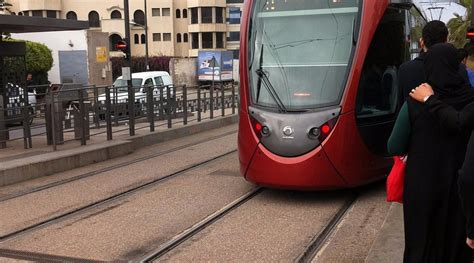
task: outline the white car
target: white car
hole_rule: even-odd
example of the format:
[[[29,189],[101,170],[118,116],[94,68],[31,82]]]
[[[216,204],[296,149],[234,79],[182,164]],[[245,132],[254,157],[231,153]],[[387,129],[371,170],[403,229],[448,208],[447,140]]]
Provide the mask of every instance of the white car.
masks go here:
[[[167,87],[173,85],[172,79],[168,72],[162,71],[153,71],[147,72],[132,73],[132,86],[136,88],[135,91],[135,101],[144,101],[147,96],[147,89],[143,87],[152,86],[158,87],[153,90],[154,97],[159,97],[159,86],[164,86],[163,91],[163,98],[166,98],[167,91]],[[122,102],[128,99],[128,93],[127,82],[122,76],[117,78],[113,85],[115,89],[111,89],[111,99],[114,100],[117,94],[117,101]],[[98,102],[105,102],[106,98],[105,94],[103,94],[98,97]],[[174,92],[171,88],[169,92]]]

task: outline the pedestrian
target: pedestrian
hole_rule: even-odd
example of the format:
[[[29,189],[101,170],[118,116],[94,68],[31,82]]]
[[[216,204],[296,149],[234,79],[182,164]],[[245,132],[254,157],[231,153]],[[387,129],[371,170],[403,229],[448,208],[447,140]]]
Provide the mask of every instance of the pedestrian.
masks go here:
[[[413,60],[403,63],[400,67],[398,72],[399,88],[403,96],[400,98],[402,103],[408,97],[410,92],[413,87],[416,87],[425,82],[424,61],[426,53],[433,45],[447,42],[449,32],[444,22],[438,20],[434,20],[427,23],[422,30],[422,36],[419,42],[422,51],[418,57]],[[462,76],[467,75],[465,67],[460,67],[459,70]]]
[[[471,87],[474,85],[474,71],[473,71],[466,66],[467,61],[468,57],[468,53],[466,49],[462,48],[459,48],[458,51],[458,60],[462,69],[462,73],[463,73],[462,77],[464,78],[466,83],[469,83]]]
[[[456,132],[461,132],[466,131],[471,133],[463,165],[459,172],[458,185],[459,195],[466,220],[465,228],[466,244],[472,249],[474,249],[474,190],[474,158],[474,103],[470,103],[461,111],[456,111],[454,108],[443,102],[437,97],[429,84],[423,84],[410,93],[410,97],[426,105],[431,114],[436,117],[441,126],[446,129]],[[423,98],[429,97],[425,103]]]
[[[461,167],[469,137],[469,133],[454,132],[444,128],[434,119],[430,112],[426,111],[424,105],[412,99],[407,99],[400,112],[388,143],[389,154],[398,155],[408,154],[403,201],[405,236],[404,262],[411,263],[428,262],[453,263],[472,262],[471,256],[472,252],[465,244],[466,235],[464,230],[465,220],[458,197],[458,191],[456,185],[457,171]],[[459,65],[456,48],[449,44],[442,43],[431,46],[424,57],[423,64],[427,82],[432,86],[440,100],[458,110],[462,109],[469,103],[474,101],[474,90],[466,88],[466,84],[459,71]],[[427,101],[428,97],[422,100]]]
[[[474,45],[470,43],[469,43],[464,46],[464,50],[466,50],[468,55],[466,61],[465,59],[465,63],[471,87],[474,87]]]

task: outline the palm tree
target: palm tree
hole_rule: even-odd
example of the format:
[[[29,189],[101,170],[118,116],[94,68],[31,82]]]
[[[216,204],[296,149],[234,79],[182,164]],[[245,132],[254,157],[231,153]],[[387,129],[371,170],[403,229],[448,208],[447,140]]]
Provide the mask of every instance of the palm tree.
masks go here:
[[[472,0],[460,0],[459,3],[467,9],[465,16],[455,13],[454,15],[455,17],[448,21],[447,26],[449,30],[450,34],[448,40],[457,47],[463,47],[467,42],[466,35],[467,31],[470,26],[471,22],[472,8]]]
[[[9,8],[9,7],[13,6],[11,4],[6,2],[6,0],[0,0],[0,13],[4,13],[5,11],[11,14],[11,12]],[[10,36],[9,33],[3,32],[0,31],[0,41],[3,38],[8,38]]]
[[[9,11],[7,12],[11,13],[10,9],[7,7],[9,7],[13,6],[9,3],[5,1],[7,0],[0,0],[0,11]]]

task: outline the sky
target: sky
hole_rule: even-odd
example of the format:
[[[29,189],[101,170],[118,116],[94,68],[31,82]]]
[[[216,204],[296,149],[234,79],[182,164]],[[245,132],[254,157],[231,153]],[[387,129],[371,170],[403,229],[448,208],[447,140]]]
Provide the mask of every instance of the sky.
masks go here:
[[[446,23],[452,18],[454,17],[454,13],[457,13],[461,15],[465,15],[466,9],[462,6],[457,3],[458,1],[454,0],[448,1],[450,0],[412,0],[415,4],[424,14],[428,20],[440,20]]]

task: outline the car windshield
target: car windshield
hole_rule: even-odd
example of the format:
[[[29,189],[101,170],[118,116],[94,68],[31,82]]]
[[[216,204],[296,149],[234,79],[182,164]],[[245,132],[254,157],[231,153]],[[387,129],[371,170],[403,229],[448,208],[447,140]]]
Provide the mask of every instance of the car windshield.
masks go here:
[[[359,0],[348,0],[340,1],[328,0],[296,1],[275,0],[271,1],[255,1],[253,8],[250,37],[250,48],[249,52],[250,86],[253,103],[261,106],[278,108],[283,111],[290,110],[303,110],[335,104],[339,102],[344,86],[350,63],[351,54],[354,47],[354,35],[359,9]]]
[[[127,81],[122,79],[118,79],[114,82],[113,86],[116,87],[118,92],[128,92],[127,83]],[[135,87],[140,87],[142,83],[143,79],[141,78],[133,78],[132,81],[132,86]]]

